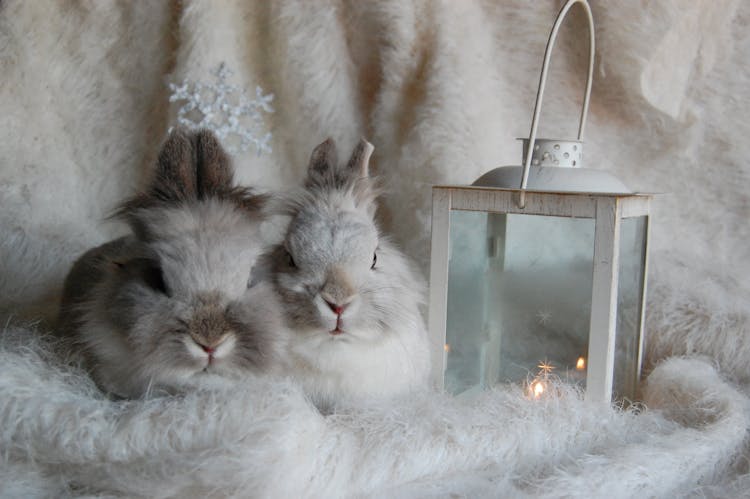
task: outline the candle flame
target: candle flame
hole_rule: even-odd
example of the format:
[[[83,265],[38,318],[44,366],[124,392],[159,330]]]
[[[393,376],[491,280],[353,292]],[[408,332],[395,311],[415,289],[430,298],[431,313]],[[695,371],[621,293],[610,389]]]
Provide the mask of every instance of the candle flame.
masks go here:
[[[446,353],[450,353],[451,349],[450,345],[446,343],[445,345],[444,343],[444,350]]]
[[[585,358],[581,356],[582,357],[579,357],[576,363],[576,370],[578,370],[580,371],[585,369],[586,367],[586,363]]]
[[[544,383],[540,381],[534,381],[530,387],[533,397],[536,399],[540,398],[543,393],[544,393],[545,389]]]

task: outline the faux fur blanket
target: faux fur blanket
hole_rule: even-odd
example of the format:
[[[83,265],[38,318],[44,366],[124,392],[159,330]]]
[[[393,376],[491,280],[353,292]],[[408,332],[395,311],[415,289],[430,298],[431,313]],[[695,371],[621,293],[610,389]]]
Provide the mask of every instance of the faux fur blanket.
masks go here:
[[[2,430],[0,437],[5,465],[0,474],[0,493],[8,497],[59,497],[73,495],[165,497],[584,497],[674,497],[724,495],[739,497],[750,485],[747,475],[735,474],[746,464],[737,459],[745,450],[745,430],[750,422],[750,400],[721,378],[707,361],[674,358],[659,365],[650,376],[643,398],[649,409],[633,407],[627,412],[585,403],[576,391],[561,385],[554,396],[531,401],[516,387],[501,388],[468,402],[435,393],[399,401],[388,407],[357,407],[323,417],[292,384],[282,380],[252,379],[234,389],[197,391],[181,397],[115,402],[103,398],[85,374],[57,365],[40,342],[28,343],[27,330],[6,331],[0,380]]]
[[[494,166],[520,163],[520,148],[513,138],[527,135],[544,45],[561,1],[313,1],[51,2],[1,1],[0,17],[0,317],[7,324],[0,351],[0,495],[9,497],[94,496],[472,496],[740,496],[750,489],[748,450],[750,326],[750,153],[747,87],[750,76],[750,4],[736,1],[591,2],[597,29],[597,60],[585,150],[586,166],[612,171],[634,189],[657,192],[652,232],[644,405],[624,411],[586,405],[575,392],[562,389],[543,401],[528,401],[517,388],[504,387],[469,402],[435,394],[384,407],[354,408],[323,417],[285,380],[255,380],[230,391],[201,391],[180,397],[121,402],[106,401],[84,374],[62,367],[36,332],[52,328],[63,277],[80,252],[122,233],[122,227],[105,219],[113,207],[145,181],[160,141],[184,113],[196,84],[231,86],[248,99],[234,158],[241,183],[278,190],[300,184],[311,147],[330,135],[346,150],[364,135],[376,146],[372,165],[388,189],[380,214],[385,227],[426,272],[428,265],[431,185],[470,182]],[[541,137],[574,135],[586,57],[582,17],[572,13],[556,47],[542,118]],[[41,320],[35,329],[18,325]]]

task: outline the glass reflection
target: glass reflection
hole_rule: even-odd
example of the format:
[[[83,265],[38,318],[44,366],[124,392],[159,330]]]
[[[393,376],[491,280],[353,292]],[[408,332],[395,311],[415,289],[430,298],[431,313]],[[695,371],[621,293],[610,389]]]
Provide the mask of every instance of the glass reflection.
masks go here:
[[[502,382],[524,381],[536,375],[541,362],[554,368],[552,374],[585,387],[593,266],[594,220],[513,214],[496,214],[453,210],[451,214],[451,232],[447,321],[446,369],[445,384],[448,391],[459,394]]]

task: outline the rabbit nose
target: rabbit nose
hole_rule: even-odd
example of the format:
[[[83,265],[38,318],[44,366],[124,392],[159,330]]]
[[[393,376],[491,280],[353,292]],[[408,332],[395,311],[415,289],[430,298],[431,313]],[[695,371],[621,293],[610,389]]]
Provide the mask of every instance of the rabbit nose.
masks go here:
[[[341,315],[345,309],[348,305],[348,303],[344,304],[340,304],[327,300],[329,299],[324,299],[327,304],[332,311],[337,315]]]
[[[213,354],[218,346],[225,341],[228,335],[224,335],[224,336],[211,340],[204,338],[193,338],[196,344],[202,348],[205,352],[209,354]]]

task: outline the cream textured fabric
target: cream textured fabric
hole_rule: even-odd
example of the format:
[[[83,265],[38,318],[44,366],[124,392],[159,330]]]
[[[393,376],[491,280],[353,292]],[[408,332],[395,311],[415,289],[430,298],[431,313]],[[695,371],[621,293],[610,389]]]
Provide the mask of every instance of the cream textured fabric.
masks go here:
[[[614,172],[632,188],[663,193],[654,202],[647,369],[669,356],[704,355],[713,368],[697,360],[671,359],[655,372],[658,396],[651,400],[664,414],[591,413],[573,396],[554,401],[539,415],[516,392],[499,392],[478,403],[485,417],[453,401],[427,400],[329,419],[316,416],[291,388],[275,387],[271,395],[253,387],[239,395],[117,405],[100,400],[82,379],[52,369],[32,353],[5,348],[0,376],[2,483],[26,484],[40,494],[81,493],[139,495],[266,495],[383,494],[389,486],[402,495],[441,495],[453,491],[470,495],[565,495],[590,484],[593,495],[736,495],[750,487],[741,459],[747,426],[750,341],[750,128],[747,86],[750,81],[750,3],[734,1],[591,2],[597,29],[597,62],[586,139],[586,165]],[[429,259],[430,185],[470,182],[494,166],[520,163],[519,136],[527,135],[543,50],[560,1],[317,1],[48,2],[0,1],[0,316],[18,321],[53,318],[63,277],[79,253],[122,232],[124,228],[105,219],[113,207],[145,181],[160,142],[176,117],[179,103],[169,103],[169,83],[206,80],[223,63],[233,71],[231,83],[254,93],[256,85],[273,94],[274,113],[265,116],[273,153],[257,156],[252,149],[235,157],[239,181],[271,190],[299,185],[312,147],[330,134],[347,151],[362,134],[376,146],[371,165],[389,187],[380,215],[397,242],[427,271]],[[582,17],[574,13],[561,33],[550,76],[539,136],[574,136],[588,48],[581,41]],[[220,416],[229,429],[207,427],[195,434],[197,406]],[[92,417],[91,447],[64,451]],[[151,440],[174,420],[174,440]],[[520,438],[532,421],[545,427],[533,438]],[[470,435],[465,426],[475,417],[487,423]],[[430,441],[428,420],[442,424]],[[281,448],[250,445],[271,438]],[[295,444],[309,447],[292,461]],[[303,432],[312,439],[293,444]],[[719,377],[741,384],[735,390]],[[243,427],[242,440],[230,428]],[[466,464],[452,465],[460,453]]]

